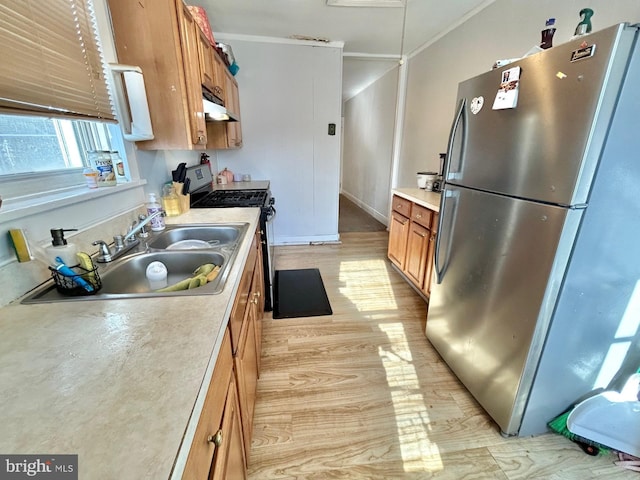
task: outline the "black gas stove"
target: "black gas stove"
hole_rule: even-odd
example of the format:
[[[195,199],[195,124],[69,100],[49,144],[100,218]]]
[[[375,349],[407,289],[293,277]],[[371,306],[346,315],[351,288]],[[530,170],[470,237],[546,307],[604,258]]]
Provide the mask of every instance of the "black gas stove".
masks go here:
[[[260,182],[266,186],[262,189],[237,188],[239,189],[214,188],[212,176],[208,165],[198,165],[187,168],[186,175],[191,186],[190,201],[190,208],[260,207],[259,226],[261,241],[264,280],[265,286],[265,310],[270,311],[273,306],[273,280],[274,274],[273,253],[273,221],[276,215],[275,202],[268,187],[268,182]]]

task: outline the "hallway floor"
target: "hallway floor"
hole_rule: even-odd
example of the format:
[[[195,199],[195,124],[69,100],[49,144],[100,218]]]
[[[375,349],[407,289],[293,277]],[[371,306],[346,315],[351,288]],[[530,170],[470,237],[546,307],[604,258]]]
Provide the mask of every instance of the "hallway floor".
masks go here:
[[[338,233],[353,232],[367,232],[386,231],[386,226],[381,223],[343,195],[339,196],[339,222]]]

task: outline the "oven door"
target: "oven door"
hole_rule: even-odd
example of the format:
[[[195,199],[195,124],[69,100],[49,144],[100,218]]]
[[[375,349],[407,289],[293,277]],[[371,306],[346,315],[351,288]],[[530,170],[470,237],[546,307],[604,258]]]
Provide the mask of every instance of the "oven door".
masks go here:
[[[262,243],[263,265],[263,271],[265,287],[265,311],[272,311],[274,299],[273,292],[273,282],[275,273],[274,258],[274,251],[273,240],[274,236],[273,227],[273,221],[277,213],[273,205],[263,208],[260,220],[261,237]]]

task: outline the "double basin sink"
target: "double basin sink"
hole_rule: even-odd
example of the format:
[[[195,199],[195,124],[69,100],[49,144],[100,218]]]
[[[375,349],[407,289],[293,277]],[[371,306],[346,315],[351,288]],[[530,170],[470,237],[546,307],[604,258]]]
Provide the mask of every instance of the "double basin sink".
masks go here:
[[[238,248],[248,228],[248,224],[228,224],[168,225],[162,232],[152,233],[147,239],[141,239],[139,244],[129,252],[108,263],[96,263],[101,287],[91,294],[83,294],[83,289],[73,288],[74,294],[69,294],[52,282],[24,299],[23,304],[54,302],[136,298],[141,297],[198,295],[214,295],[220,293],[223,289],[236,256]],[[197,268],[205,264],[213,264],[220,267],[218,275],[212,280],[197,288],[167,292],[159,292],[152,288],[146,274],[147,266],[157,260],[167,267],[167,284],[171,285],[193,276]]]

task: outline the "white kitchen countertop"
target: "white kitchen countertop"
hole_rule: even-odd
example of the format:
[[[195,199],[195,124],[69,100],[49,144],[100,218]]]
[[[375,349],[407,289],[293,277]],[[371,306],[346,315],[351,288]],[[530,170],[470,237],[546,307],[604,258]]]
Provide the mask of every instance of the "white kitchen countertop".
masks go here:
[[[20,305],[17,301],[0,309],[0,381],[2,424],[0,451],[4,454],[79,454],[79,479],[169,478],[177,457],[176,474],[181,473],[206,391],[205,386],[210,379],[259,216],[259,208],[223,208],[218,209],[195,209],[176,217],[167,218],[167,223],[197,223],[246,222],[250,223],[223,291],[218,295],[146,298]],[[184,435],[185,447],[180,450]]]
[[[439,213],[441,193],[429,191],[415,187],[417,188],[401,188],[393,189],[392,193]]]

